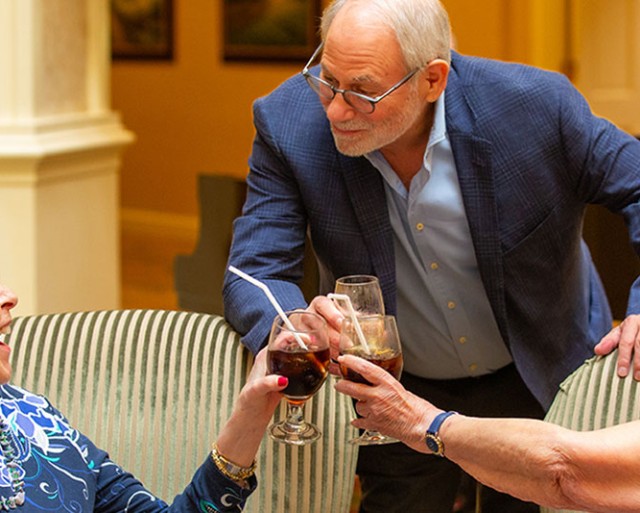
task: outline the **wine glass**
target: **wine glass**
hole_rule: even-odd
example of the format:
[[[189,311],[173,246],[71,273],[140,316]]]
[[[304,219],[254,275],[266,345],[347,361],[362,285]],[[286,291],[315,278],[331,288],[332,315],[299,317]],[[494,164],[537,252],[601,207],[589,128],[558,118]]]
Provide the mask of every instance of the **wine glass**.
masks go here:
[[[272,438],[281,442],[296,445],[305,445],[313,442],[322,436],[320,430],[311,423],[304,420],[304,406],[307,400],[319,390],[327,378],[330,354],[328,327],[325,320],[317,314],[300,310],[300,311],[285,312],[286,323],[282,317],[276,316],[273,323],[268,344],[267,363],[269,373],[288,377],[288,385],[283,391],[287,404],[286,420],[270,425],[269,433]]]
[[[358,315],[376,314],[385,315],[384,301],[378,277],[370,275],[351,275],[342,277],[336,280],[334,291],[337,294],[342,294],[349,297],[353,308]],[[347,315],[349,314],[343,311]]]
[[[341,355],[349,354],[363,358],[389,372],[395,379],[400,380],[403,364],[403,356],[398,332],[395,317],[388,315],[367,315],[357,317],[357,320],[347,317],[343,320],[339,344],[339,351]],[[394,438],[386,436],[378,432],[365,430],[359,438],[351,439],[350,443],[361,445],[380,445],[398,442]],[[359,383],[371,385],[363,376],[341,364],[340,369],[343,378]]]

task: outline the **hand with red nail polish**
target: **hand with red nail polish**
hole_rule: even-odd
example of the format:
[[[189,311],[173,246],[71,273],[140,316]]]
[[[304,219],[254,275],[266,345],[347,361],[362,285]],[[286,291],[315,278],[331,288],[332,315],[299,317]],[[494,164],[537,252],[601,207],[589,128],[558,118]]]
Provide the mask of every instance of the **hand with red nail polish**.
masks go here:
[[[284,376],[266,373],[266,347],[256,355],[253,367],[246,382],[237,399],[231,416],[220,432],[216,442],[217,450],[228,460],[242,467],[249,467],[254,460],[264,434],[282,397],[281,393],[288,384],[288,379]]]

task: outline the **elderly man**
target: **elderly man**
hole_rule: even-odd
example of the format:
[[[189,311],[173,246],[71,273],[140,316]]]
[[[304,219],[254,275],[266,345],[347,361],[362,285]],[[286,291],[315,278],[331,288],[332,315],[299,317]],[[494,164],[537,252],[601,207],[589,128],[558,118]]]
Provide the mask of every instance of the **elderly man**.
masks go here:
[[[563,76],[524,66],[468,57],[451,51],[449,18],[438,0],[335,0],[322,18],[322,43],[303,71],[254,104],[256,134],[247,181],[249,192],[242,216],[235,221],[230,263],[267,283],[284,308],[308,308],[325,316],[333,329],[334,346],[340,329],[341,314],[325,296],[318,296],[307,306],[299,287],[306,234],[310,235],[320,268],[320,294],[330,293],[338,276],[370,273],[379,277],[388,313],[397,315],[405,359],[403,387],[443,408],[475,416],[542,418],[561,380],[593,354],[620,345],[619,373],[635,371],[640,378],[640,365],[631,361],[640,326],[640,287],[637,281],[631,291],[627,319],[611,332],[611,316],[604,291],[581,234],[585,205],[596,202],[625,217],[635,247],[640,247],[640,142],[591,113],[586,102]],[[362,512],[450,513],[460,477],[460,468],[448,460],[419,453],[402,444],[361,448],[358,470],[363,490]],[[254,352],[265,344],[274,311],[261,291],[229,274],[224,285],[225,315]],[[532,505],[497,496],[484,512],[535,511]]]

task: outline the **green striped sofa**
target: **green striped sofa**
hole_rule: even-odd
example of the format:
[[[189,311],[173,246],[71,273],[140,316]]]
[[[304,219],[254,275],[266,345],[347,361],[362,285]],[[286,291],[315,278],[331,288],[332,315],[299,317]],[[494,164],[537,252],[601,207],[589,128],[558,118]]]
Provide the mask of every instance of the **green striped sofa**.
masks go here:
[[[83,432],[99,446],[107,450],[115,461],[138,477],[154,493],[168,501],[181,491],[208,453],[217,432],[230,413],[236,397],[252,364],[252,355],[240,344],[239,337],[220,316],[200,313],[156,310],[115,310],[24,316],[14,320],[9,342],[12,347],[13,383],[46,396]],[[258,459],[258,489],[248,501],[246,511],[258,513],[340,513],[349,511],[354,484],[357,449],[346,441],[356,433],[349,423],[354,416],[351,400],[335,392],[331,377],[318,394],[310,401],[307,414],[321,429],[324,436],[316,444],[302,448],[283,446],[265,436]],[[275,416],[281,418],[285,409],[281,406]]]
[[[605,357],[595,357],[588,360],[563,382],[545,418],[549,422],[580,431],[597,429],[619,424],[640,418],[640,384],[630,376],[623,379],[619,378],[616,371],[617,351]],[[569,510],[557,510],[541,508],[542,513],[569,513]]]

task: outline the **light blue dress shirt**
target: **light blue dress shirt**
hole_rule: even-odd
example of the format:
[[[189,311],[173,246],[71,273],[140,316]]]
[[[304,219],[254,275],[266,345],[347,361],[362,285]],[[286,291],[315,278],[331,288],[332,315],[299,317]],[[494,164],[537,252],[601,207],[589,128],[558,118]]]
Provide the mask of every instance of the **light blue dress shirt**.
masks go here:
[[[384,177],[390,219],[394,234],[397,288],[397,315],[404,356],[404,369],[411,374],[427,378],[450,379],[488,374],[510,363],[512,359],[501,336],[484,289],[480,276],[460,190],[454,158],[446,130],[444,94],[436,101],[434,122],[420,171],[413,178],[408,191],[380,152],[372,152],[366,156]]]

